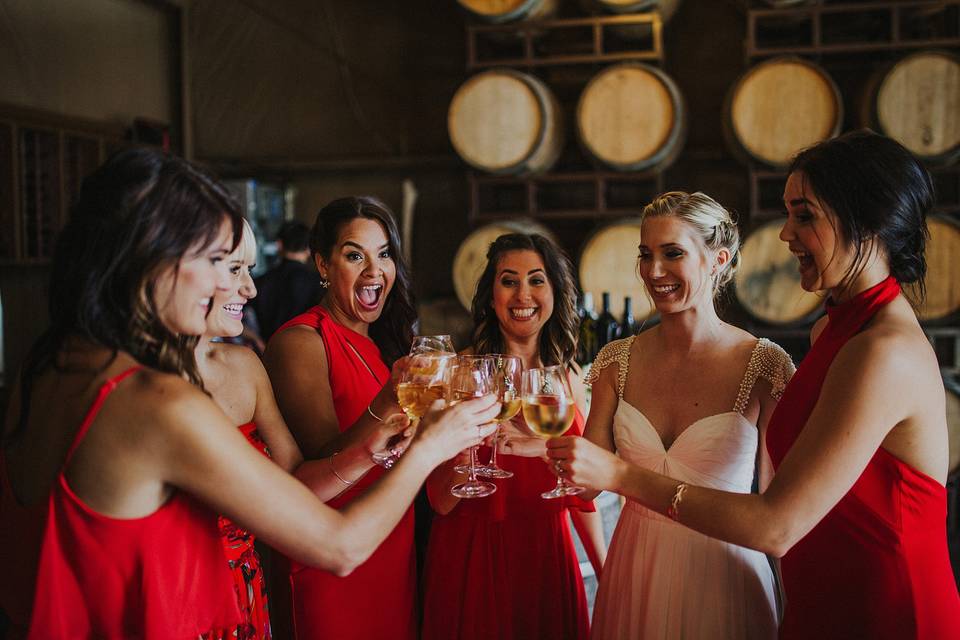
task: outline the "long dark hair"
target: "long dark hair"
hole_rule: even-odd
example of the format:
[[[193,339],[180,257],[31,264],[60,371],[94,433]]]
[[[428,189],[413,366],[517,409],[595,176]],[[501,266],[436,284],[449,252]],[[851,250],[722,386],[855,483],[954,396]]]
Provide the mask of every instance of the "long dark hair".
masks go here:
[[[849,282],[860,270],[864,257],[861,252],[862,243],[873,236],[883,244],[889,257],[891,274],[901,284],[916,283],[917,300],[922,300],[925,292],[923,281],[926,271],[925,247],[929,234],[925,220],[934,203],[934,188],[930,174],[908,150],[892,139],[867,130],[858,130],[820,143],[799,153],[792,162],[788,172],[799,172],[819,200],[833,211],[839,224],[839,236],[855,248],[855,261],[844,277],[844,283]]]
[[[380,349],[385,362],[389,365],[409,351],[417,316],[409,268],[401,251],[399,231],[393,214],[387,206],[377,198],[366,196],[352,196],[334,200],[319,210],[310,233],[310,249],[314,256],[319,255],[329,262],[341,229],[344,225],[357,218],[364,218],[376,221],[384,228],[388,239],[389,250],[396,268],[396,275],[393,287],[384,305],[381,316],[370,325],[370,336]]]
[[[543,261],[547,277],[553,290],[554,300],[553,313],[542,328],[539,343],[539,356],[544,365],[566,365],[573,359],[577,345],[579,320],[576,311],[577,288],[575,284],[571,262],[564,252],[550,239],[538,234],[511,233],[499,236],[489,247],[486,266],[479,280],[471,306],[474,324],[473,344],[476,354],[495,353],[504,353],[505,343],[493,305],[493,291],[498,264],[502,256],[507,252],[527,250],[536,252]]]
[[[147,367],[184,376],[202,389],[202,383],[193,354],[198,337],[175,334],[160,321],[154,297],[155,278],[163,269],[176,266],[184,255],[215,241],[226,219],[233,226],[233,246],[239,243],[242,219],[237,205],[224,187],[186,161],[149,148],[135,148],[119,152],[83,181],[79,197],[71,210],[70,219],[58,236],[53,257],[49,289],[50,325],[29,351],[21,373],[21,413],[18,426],[8,437],[13,440],[25,426],[33,378],[51,366],[60,370],[56,357],[68,338],[77,337],[117,352],[122,350]]]

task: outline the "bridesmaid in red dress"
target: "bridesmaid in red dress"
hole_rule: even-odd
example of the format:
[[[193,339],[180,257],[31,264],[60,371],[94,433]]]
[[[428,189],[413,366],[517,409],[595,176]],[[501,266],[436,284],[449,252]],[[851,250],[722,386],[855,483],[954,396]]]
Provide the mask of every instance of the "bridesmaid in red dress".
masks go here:
[[[543,459],[544,441],[528,434],[521,415],[513,419],[522,427],[506,426],[497,463],[514,477],[494,480],[498,490],[486,498],[460,499],[450,493],[451,487],[467,477],[454,471],[456,460],[439,467],[428,479],[428,495],[436,514],[431,530],[425,570],[423,640],[457,638],[461,640],[563,638],[588,638],[589,620],[581,573],[566,517],[570,515],[598,575],[606,552],[601,520],[592,503],[573,496],[557,499],[543,499],[540,494],[553,488],[556,482]],[[575,286],[569,261],[552,242],[540,235],[510,234],[499,237],[490,248],[472,305],[475,325],[472,353],[499,353],[520,356],[524,369],[571,362],[575,351],[578,320],[575,310]],[[579,406],[570,432],[580,435],[583,425],[584,388],[575,375],[569,375]],[[490,451],[482,447],[480,458]]]
[[[345,488],[342,478],[357,477],[370,467],[369,452],[381,450],[406,422],[399,420],[377,423],[367,440],[357,443],[357,456],[348,452],[333,466],[322,460],[305,462],[277,407],[266,371],[256,354],[245,346],[213,341],[215,337],[238,337],[243,330],[242,316],[244,306],[258,294],[250,272],[256,261],[256,241],[250,225],[244,219],[241,243],[226,260],[232,279],[230,289],[215,292],[211,311],[207,317],[205,331],[194,350],[198,368],[205,387],[213,399],[255,449],[272,460],[282,468],[302,479],[322,498],[334,496]],[[243,622],[225,637],[237,640],[260,640],[272,637],[264,574],[251,532],[220,516],[219,525]]]
[[[214,294],[233,286],[225,261],[240,240],[241,220],[237,206],[223,187],[187,163],[149,148],[121,151],[84,181],[80,196],[58,241],[51,268],[50,328],[31,349],[10,399],[0,459],[0,541],[7,561],[0,579],[0,604],[12,620],[11,637],[54,638],[187,638],[231,632],[241,621],[217,525],[218,512],[301,561],[345,574],[364,561],[395,525],[431,469],[494,430],[480,427],[498,413],[498,404],[491,399],[467,402],[424,419],[410,448],[388,476],[353,509],[341,514],[327,507],[301,483],[254,450],[203,390],[192,348],[203,331]]]
[[[281,411],[306,457],[332,456],[352,445],[382,419],[400,411],[395,401],[389,365],[409,350],[415,318],[409,275],[399,247],[399,234],[393,215],[383,203],[367,196],[336,199],[319,211],[311,233],[311,249],[326,292],[320,304],[282,326],[272,337],[265,353],[265,362]],[[347,578],[294,563],[289,569],[293,620],[296,638],[417,638],[414,512],[409,506],[402,520],[373,555]],[[368,452],[363,459],[370,472],[329,504],[337,509],[351,503],[386,471],[373,465]]]
[[[931,178],[922,165],[894,140],[862,130],[821,143],[800,153],[793,161],[784,193],[786,221],[780,235],[797,257],[803,289],[827,293],[827,315],[812,328],[812,346],[785,391],[768,425],[767,447],[777,472],[764,495],[734,495],[687,485],[629,465],[579,439],[563,439],[548,445],[548,454],[559,463],[561,472],[581,484],[618,491],[699,531],[724,540],[781,556],[786,605],[780,636],[788,639],[869,638],[873,639],[950,638],[960,637],[960,598],[949,560],[946,536],[947,435],[944,391],[936,358],[900,285],[921,282],[925,274],[926,215],[934,204]]]

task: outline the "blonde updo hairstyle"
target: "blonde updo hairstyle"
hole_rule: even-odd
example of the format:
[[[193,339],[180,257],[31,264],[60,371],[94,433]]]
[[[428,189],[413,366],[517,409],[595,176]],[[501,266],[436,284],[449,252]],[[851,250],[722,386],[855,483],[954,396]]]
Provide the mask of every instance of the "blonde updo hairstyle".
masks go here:
[[[730,259],[713,274],[713,295],[715,299],[728,283],[732,280],[740,261],[740,239],[737,222],[730,212],[709,196],[701,192],[689,193],[678,191],[673,191],[662,194],[644,208],[641,215],[641,221],[654,217],[673,217],[681,220],[692,227],[707,248],[714,251],[726,248],[730,254]]]

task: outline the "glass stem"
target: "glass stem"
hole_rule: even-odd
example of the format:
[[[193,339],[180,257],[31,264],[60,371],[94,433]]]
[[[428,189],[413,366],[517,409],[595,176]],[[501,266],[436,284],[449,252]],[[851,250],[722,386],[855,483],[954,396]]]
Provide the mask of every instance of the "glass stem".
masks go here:
[[[470,453],[469,470],[468,481],[471,483],[477,483],[476,468],[476,458],[478,446],[474,446],[470,448]]]
[[[497,463],[497,454],[499,439],[499,435],[503,424],[498,422],[497,427],[492,442],[492,448],[488,466],[492,469],[498,468]]]

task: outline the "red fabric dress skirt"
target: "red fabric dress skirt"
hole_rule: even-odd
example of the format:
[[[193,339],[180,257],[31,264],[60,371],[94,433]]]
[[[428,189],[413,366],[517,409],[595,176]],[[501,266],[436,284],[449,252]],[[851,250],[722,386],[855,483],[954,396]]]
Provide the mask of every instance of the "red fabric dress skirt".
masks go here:
[[[810,640],[865,638],[894,640],[960,638],[960,600],[949,560],[946,536],[946,492],[943,486],[880,447],[851,489],[827,515],[782,558],[782,575],[786,596],[785,615],[780,632],[781,638]],[[878,310],[897,297],[901,289],[892,277],[845,303],[827,306],[829,321],[787,387],[770,421],[766,442],[774,465],[779,465],[802,430],[818,398],[828,370],[840,348],[868,322]]]
[[[268,640],[272,638],[265,581],[260,558],[254,547],[254,536],[228,519],[221,516],[218,523],[225,552],[234,582],[234,590],[243,620],[239,626],[225,634],[205,636],[210,640],[218,639],[255,640]],[[251,422],[238,427],[240,431],[253,447],[269,458],[267,447],[256,428],[255,423]]]
[[[61,469],[47,502],[37,560],[34,540],[25,540],[4,549],[11,557],[32,556],[32,576],[25,576],[23,571],[3,572],[1,594],[29,587],[30,578],[35,584],[28,637],[38,640],[58,638],[105,638],[186,639],[237,627],[240,618],[213,512],[185,493],[178,492],[152,514],[141,518],[119,519],[102,515],[89,508],[71,489]],[[4,542],[12,541],[35,528],[31,509],[7,509],[16,499],[5,476],[3,510],[0,514],[0,528]],[[109,395],[137,367],[106,381],[78,430],[64,463],[64,469]],[[22,614],[22,602],[13,613]]]
[[[326,571],[310,568],[291,562],[291,584],[294,625],[297,640],[315,639],[330,640],[344,638],[363,640],[405,638],[413,640],[417,637],[416,610],[416,565],[414,545],[414,517],[412,506],[391,533],[365,563],[343,578]],[[329,382],[341,431],[347,428],[357,420],[390,377],[390,372],[372,340],[334,322],[323,308],[318,306],[286,323],[278,332],[295,325],[306,325],[316,329],[323,340],[329,368]],[[376,466],[348,490],[328,503],[331,507],[341,508],[363,492],[386,471]]]
[[[589,618],[580,570],[567,519],[568,508],[593,511],[593,504],[574,497],[546,500],[540,494],[555,487],[556,479],[542,459],[504,455],[498,457],[498,465],[516,474],[511,478],[494,480],[498,492],[484,498],[462,499],[447,516],[435,515],[426,554],[422,640],[523,640],[588,638]],[[582,434],[583,416],[578,412],[568,435]],[[479,457],[486,460],[490,449],[483,447]]]

